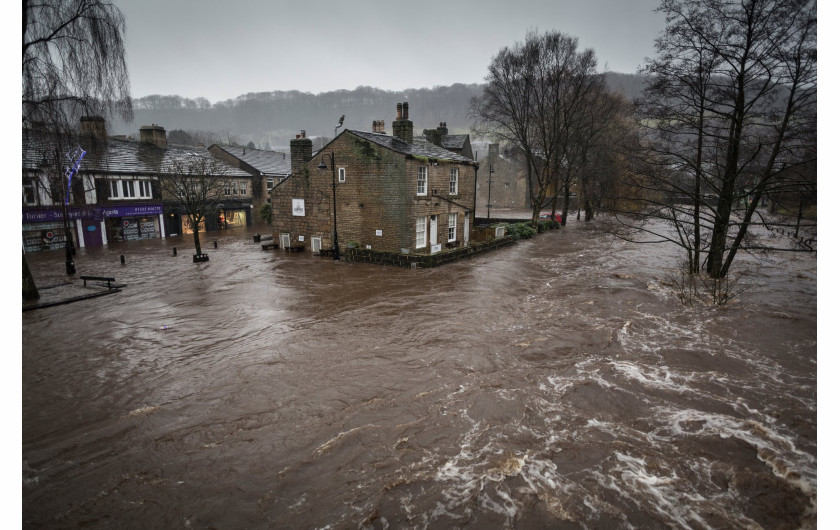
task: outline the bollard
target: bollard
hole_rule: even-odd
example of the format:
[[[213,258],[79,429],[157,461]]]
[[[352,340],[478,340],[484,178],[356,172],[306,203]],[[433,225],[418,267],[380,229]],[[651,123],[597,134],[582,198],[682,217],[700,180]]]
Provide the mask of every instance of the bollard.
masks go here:
[[[120,260],[122,265],[123,264],[124,266],[125,262],[125,257],[124,255],[120,255]]]
[[[173,256],[177,256],[177,247],[173,247]]]
[[[218,242],[216,241],[214,241],[214,248],[218,248]]]

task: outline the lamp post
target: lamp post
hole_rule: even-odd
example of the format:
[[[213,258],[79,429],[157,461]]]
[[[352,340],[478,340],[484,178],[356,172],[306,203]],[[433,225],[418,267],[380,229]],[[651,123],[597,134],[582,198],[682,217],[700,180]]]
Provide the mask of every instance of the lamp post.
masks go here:
[[[325,157],[329,157],[332,174],[333,209],[333,226],[334,230],[333,241],[333,260],[339,260],[338,234],[337,231],[337,218],[336,195],[336,176],[335,169],[334,152],[331,152],[322,156],[318,168],[320,170],[325,170],[327,167],[324,161]]]
[[[489,222],[490,216],[490,211],[491,205],[490,196],[492,176],[495,170],[492,168],[492,164],[489,161],[489,151],[488,154],[488,190],[487,213],[488,222]]]

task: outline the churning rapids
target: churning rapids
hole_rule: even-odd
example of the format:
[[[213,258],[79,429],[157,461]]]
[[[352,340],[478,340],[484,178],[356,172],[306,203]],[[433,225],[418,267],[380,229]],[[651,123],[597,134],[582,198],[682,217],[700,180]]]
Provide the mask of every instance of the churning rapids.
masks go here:
[[[664,279],[679,259],[674,248],[626,244],[573,221],[570,226],[473,259],[427,271],[346,263],[280,251],[261,251],[249,232],[232,230],[206,236],[209,263],[191,263],[191,236],[78,251],[75,262],[79,275],[108,275],[127,285],[120,294],[22,313],[23,525],[27,528],[651,528],[815,528],[817,503],[817,265],[815,256],[788,252],[739,259],[747,291],[724,308],[684,307]],[[61,251],[27,255],[39,287],[67,281]]]

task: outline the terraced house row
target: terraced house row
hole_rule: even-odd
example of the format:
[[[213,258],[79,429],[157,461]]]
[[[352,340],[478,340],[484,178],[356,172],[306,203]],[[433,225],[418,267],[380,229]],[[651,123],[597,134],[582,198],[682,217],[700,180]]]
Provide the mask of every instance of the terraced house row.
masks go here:
[[[97,117],[84,117],[77,132],[63,135],[37,129],[23,130],[22,177],[22,236],[24,252],[65,248],[67,233],[76,247],[100,246],[109,243],[171,236],[192,232],[182,205],[160,182],[175,168],[204,168],[205,175],[194,175],[219,183],[218,192],[205,197],[211,203],[208,215],[199,230],[215,230],[226,227],[252,225],[253,211],[266,202],[269,188],[288,175],[290,165],[285,154],[224,146],[196,147],[168,144],[164,127],[155,125],[141,127],[139,140],[107,136],[104,119]]]
[[[97,117],[83,117],[76,133],[59,135],[43,130],[23,130],[23,209],[22,236],[24,252],[65,248],[67,236],[77,248],[150,238],[163,238],[192,232],[184,204],[168,184],[176,174],[185,175],[188,188],[203,179],[218,183],[218,193],[201,197],[208,211],[200,230],[213,230],[233,226],[250,226],[261,205],[271,203],[274,241],[289,250],[331,251],[336,257],[350,248],[405,254],[433,254],[469,245],[475,221],[477,169],[468,135],[450,135],[444,123],[415,137],[407,103],[398,103],[392,135],[386,135],[384,121],[375,119],[371,131],[344,130],[316,153],[304,131],[290,142],[290,154],[228,146],[193,147],[167,143],[166,130],[159,125],[141,126],[139,140],[106,136],[105,120]]]

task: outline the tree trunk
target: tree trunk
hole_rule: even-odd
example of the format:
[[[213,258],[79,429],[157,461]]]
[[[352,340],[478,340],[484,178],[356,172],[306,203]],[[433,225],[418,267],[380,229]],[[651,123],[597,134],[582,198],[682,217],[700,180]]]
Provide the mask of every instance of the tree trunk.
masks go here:
[[[201,255],[201,247],[200,243],[199,234],[197,230],[194,230],[193,233],[194,242],[196,250],[196,255]]]
[[[37,300],[40,296],[27,262],[25,257],[25,253],[22,252],[22,296],[24,301],[28,301]]]
[[[564,184],[563,191],[564,198],[563,205],[563,210],[561,224],[565,227],[567,220],[567,216],[569,208],[570,202],[570,191],[568,182]]]

